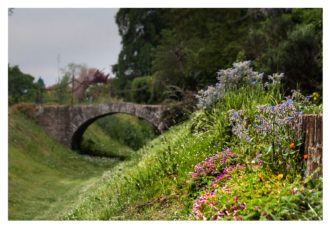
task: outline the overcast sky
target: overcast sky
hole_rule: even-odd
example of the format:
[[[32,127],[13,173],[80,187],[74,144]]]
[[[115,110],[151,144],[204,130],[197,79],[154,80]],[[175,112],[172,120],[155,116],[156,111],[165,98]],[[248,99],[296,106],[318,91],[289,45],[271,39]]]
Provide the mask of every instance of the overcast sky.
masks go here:
[[[118,9],[28,9],[16,8],[13,13],[9,18],[9,65],[19,65],[20,69],[25,73],[29,73],[37,79],[41,76],[47,85],[55,84],[58,79],[58,58],[60,67],[61,68],[72,62],[80,64],[83,63],[90,67],[95,67],[107,73],[111,71],[110,66],[116,63],[121,46],[120,42],[121,40],[115,20],[115,15]]]

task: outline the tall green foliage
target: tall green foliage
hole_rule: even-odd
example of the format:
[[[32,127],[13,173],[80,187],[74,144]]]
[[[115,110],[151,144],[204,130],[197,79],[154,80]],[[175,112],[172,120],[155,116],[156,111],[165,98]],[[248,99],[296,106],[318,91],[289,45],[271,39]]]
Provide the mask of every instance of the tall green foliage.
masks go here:
[[[46,89],[45,84],[42,78],[40,76],[36,83],[36,103],[43,103],[45,89],[45,87]]]
[[[322,87],[322,9],[121,9],[117,15],[117,22],[122,39],[123,48],[119,56],[118,63],[113,67],[117,77],[116,87],[127,88],[133,78],[145,75],[153,75],[157,93],[164,94],[168,86],[176,86],[184,90],[196,91],[214,82],[215,74],[219,69],[228,67],[237,60],[251,59],[258,70],[262,71],[268,74],[275,72],[285,72],[284,82],[287,90],[294,89],[299,85],[305,92],[320,91]],[[161,101],[167,98],[163,94],[156,97]]]
[[[261,15],[257,20],[253,19],[248,37],[243,49],[249,59],[254,59],[257,66],[263,71],[267,73],[276,72],[284,72],[286,76],[284,80],[287,89],[297,88],[297,84],[306,92],[318,91],[322,90],[322,9],[298,9],[286,10],[280,9],[276,11],[272,11],[265,15]]]
[[[117,115],[108,116],[100,119],[96,121],[96,125],[97,125],[107,134],[114,140],[135,150],[140,148],[156,136],[153,126],[149,123],[144,120],[139,120],[138,118],[131,116],[127,114],[115,114]]]
[[[19,68],[18,66],[8,66],[8,87],[9,103],[10,105],[15,103],[22,102],[33,102],[35,98],[36,87],[34,83],[33,84],[34,78],[34,77],[28,74],[23,73]]]
[[[132,80],[130,93],[131,99],[133,102],[140,103],[144,103],[146,102],[151,103],[153,100],[153,80],[151,76],[142,76],[144,77],[139,77]]]
[[[158,45],[160,32],[165,26],[166,22],[163,18],[163,14],[168,10],[160,9],[120,9],[116,16],[116,22],[118,26],[119,32],[122,38],[122,49],[118,58],[118,63],[113,66],[113,71],[116,75],[119,81],[116,83],[120,89],[124,88],[127,80],[139,76],[151,74],[151,67],[152,59],[151,54],[154,47]]]
[[[60,81],[56,86],[55,90],[55,94],[54,94],[58,103],[63,104],[67,104],[70,102],[70,98],[71,96],[69,84],[70,80],[70,76],[67,74],[65,75],[64,75]]]
[[[172,17],[173,25],[170,29],[163,31],[160,45],[156,48],[155,52],[153,69],[155,73],[156,78],[164,83],[179,86],[184,89],[192,90],[196,90],[196,88],[201,87],[214,81],[214,76],[217,70],[223,66],[228,66],[236,59],[242,40],[241,38],[247,28],[242,25],[246,22],[235,22],[236,19],[244,15],[248,12],[244,9],[172,9]],[[237,23],[242,29],[236,30]]]

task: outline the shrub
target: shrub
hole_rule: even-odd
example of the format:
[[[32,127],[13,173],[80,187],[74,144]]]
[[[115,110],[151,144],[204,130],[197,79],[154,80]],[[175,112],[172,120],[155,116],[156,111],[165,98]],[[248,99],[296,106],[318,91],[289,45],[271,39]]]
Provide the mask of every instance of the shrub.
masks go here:
[[[125,114],[115,114],[117,115],[108,116],[100,119],[96,121],[96,124],[104,130],[112,139],[116,140],[122,144],[126,145],[135,150],[139,149],[144,145],[150,140],[154,138],[156,135],[154,131],[154,127],[149,123],[144,120],[139,120],[138,118]]]
[[[137,103],[148,103],[152,102],[153,96],[153,81],[152,76],[144,76],[142,77],[138,77],[132,80],[130,90],[130,100]]]

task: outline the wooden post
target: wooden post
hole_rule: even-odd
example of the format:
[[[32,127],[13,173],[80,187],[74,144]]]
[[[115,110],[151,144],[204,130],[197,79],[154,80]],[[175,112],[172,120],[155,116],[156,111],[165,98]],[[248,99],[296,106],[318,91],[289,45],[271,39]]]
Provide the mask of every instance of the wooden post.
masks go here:
[[[301,120],[302,125],[301,126],[301,130],[300,134],[303,134],[304,142],[304,164],[306,168],[305,173],[306,177],[313,174],[314,177],[322,176],[322,162],[323,158],[322,154],[323,136],[323,115],[321,114],[317,115],[313,114],[302,115]]]

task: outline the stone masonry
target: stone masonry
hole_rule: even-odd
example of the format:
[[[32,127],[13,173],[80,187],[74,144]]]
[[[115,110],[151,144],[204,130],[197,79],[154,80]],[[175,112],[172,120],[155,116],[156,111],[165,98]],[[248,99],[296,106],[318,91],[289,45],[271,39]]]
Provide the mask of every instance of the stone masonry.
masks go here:
[[[169,110],[169,106],[159,105],[145,105],[130,103],[109,103],[111,104],[88,105],[66,106],[52,105],[44,106],[40,105],[35,107],[34,117],[39,125],[51,136],[61,143],[73,149],[79,149],[83,134],[90,124],[99,118],[116,113],[125,113],[130,114],[148,121],[161,133],[169,127],[162,119],[163,113]]]

